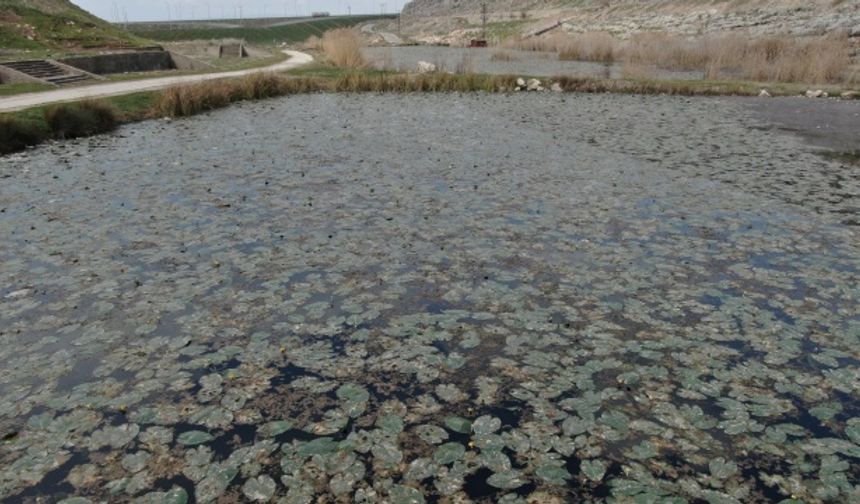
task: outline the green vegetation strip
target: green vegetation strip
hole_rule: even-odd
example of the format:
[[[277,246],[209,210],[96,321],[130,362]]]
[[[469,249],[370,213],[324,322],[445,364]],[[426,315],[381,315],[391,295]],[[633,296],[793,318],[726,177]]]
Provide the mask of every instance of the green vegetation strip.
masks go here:
[[[165,41],[207,40],[220,39],[243,39],[247,42],[258,44],[268,44],[281,42],[294,43],[303,41],[312,36],[321,36],[326,31],[339,28],[350,27],[375,19],[381,19],[381,16],[352,16],[344,17],[316,19],[277,26],[265,27],[249,27],[227,28],[221,27],[191,26],[185,27],[180,24],[171,29],[166,29],[161,25],[157,28],[133,27],[132,32],[142,37],[154,40]]]
[[[35,108],[7,115],[0,115],[0,153],[11,153],[50,139],[78,137],[107,132],[120,124],[155,117],[185,117],[224,107],[236,102],[315,92],[368,92],[391,93],[430,92],[511,92],[516,89],[518,77],[476,74],[456,74],[436,73],[419,75],[371,70],[348,70],[317,64],[292,71],[286,75],[258,74],[242,78],[211,81],[176,87],[160,92],[139,93],[95,102]],[[562,92],[595,93],[652,94],[688,96],[757,96],[762,84],[749,82],[628,80],[557,77],[543,81],[546,86],[551,82]],[[768,88],[774,96],[790,96],[801,94],[805,88],[798,85],[779,85]],[[51,121],[59,108],[74,118],[74,128]],[[109,109],[115,120],[105,123],[102,119]],[[99,112],[93,116],[93,109]]]
[[[0,47],[10,49],[44,50],[49,49],[65,50],[69,48],[79,48],[130,47],[147,45],[148,42],[138,38],[76,7],[69,2],[57,0],[41,0],[34,5],[33,1],[17,0],[0,0],[0,13],[3,17],[0,21]]]
[[[54,139],[82,137],[108,132],[123,123],[139,121],[149,117],[158,93],[145,92],[95,101],[89,101],[32,108],[11,114],[0,115],[0,154],[9,154]]]

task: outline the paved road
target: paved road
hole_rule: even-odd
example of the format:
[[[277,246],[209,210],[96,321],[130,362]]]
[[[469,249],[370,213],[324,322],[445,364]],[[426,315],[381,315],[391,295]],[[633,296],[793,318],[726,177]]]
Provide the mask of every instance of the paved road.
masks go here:
[[[138,92],[159,90],[178,85],[225,78],[239,77],[261,72],[277,72],[289,70],[312,62],[314,58],[310,55],[302,52],[285,50],[284,53],[290,55],[289,59],[268,67],[226,72],[170,77],[164,77],[130,81],[101,83],[87,86],[68,88],[61,88],[51,91],[23,94],[0,98],[0,112],[11,112],[53,103],[76,101],[89,98],[101,98],[129,94]]]
[[[379,35],[382,36],[386,43],[390,45],[395,46],[403,45],[404,41],[398,35],[388,32],[376,31],[376,23],[369,23],[361,27],[362,32],[366,33]]]

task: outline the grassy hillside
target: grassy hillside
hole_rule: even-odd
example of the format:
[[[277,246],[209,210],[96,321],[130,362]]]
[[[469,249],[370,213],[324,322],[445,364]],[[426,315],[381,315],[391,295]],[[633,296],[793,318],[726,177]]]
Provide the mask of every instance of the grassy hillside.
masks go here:
[[[313,19],[302,22],[266,27],[240,27],[232,28],[213,26],[209,27],[201,24],[189,25],[177,24],[170,26],[162,24],[156,25],[142,25],[132,26],[132,32],[148,39],[160,41],[175,41],[225,39],[243,39],[249,43],[262,44],[267,44],[284,42],[289,43],[299,42],[305,40],[312,35],[321,36],[325,31],[337,28],[354,26],[372,19],[379,19],[381,16],[344,16],[340,17]]]
[[[0,0],[0,48],[15,50],[76,50],[92,48],[118,48],[143,45],[144,41],[94,16],[74,5],[68,0]]]

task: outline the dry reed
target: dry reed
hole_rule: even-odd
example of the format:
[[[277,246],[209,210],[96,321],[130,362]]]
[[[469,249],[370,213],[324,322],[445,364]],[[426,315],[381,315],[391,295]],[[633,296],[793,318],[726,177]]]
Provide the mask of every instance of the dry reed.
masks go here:
[[[323,35],[321,42],[321,48],[327,59],[333,64],[338,67],[355,69],[366,67],[367,63],[361,51],[362,43],[361,37],[358,31],[352,28],[341,28],[328,31]]]
[[[817,37],[799,37],[777,36],[762,38],[747,38],[737,35],[712,35],[690,38],[657,33],[644,33],[635,35],[625,42],[604,33],[589,33],[572,36],[557,33],[549,36],[509,41],[503,46],[525,50],[557,52],[560,59],[571,60],[611,62],[622,62],[628,65],[628,73],[637,73],[648,68],[675,71],[701,71],[706,79],[745,79],[754,81],[818,83],[847,83],[858,82],[857,71],[851,72],[851,43],[846,33],[835,33]]]

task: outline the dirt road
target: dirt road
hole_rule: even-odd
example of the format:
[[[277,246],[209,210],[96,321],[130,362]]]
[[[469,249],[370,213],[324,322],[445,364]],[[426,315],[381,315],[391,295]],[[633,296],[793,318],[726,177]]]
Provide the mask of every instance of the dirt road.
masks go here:
[[[284,53],[290,55],[289,59],[268,67],[226,72],[170,77],[164,77],[140,80],[120,82],[112,82],[72,88],[62,88],[52,91],[23,94],[0,98],[0,112],[11,112],[47,104],[74,101],[90,98],[101,98],[162,89],[181,84],[185,84],[225,78],[239,77],[261,72],[277,72],[289,70],[312,62],[314,58],[310,54],[285,49]]]

